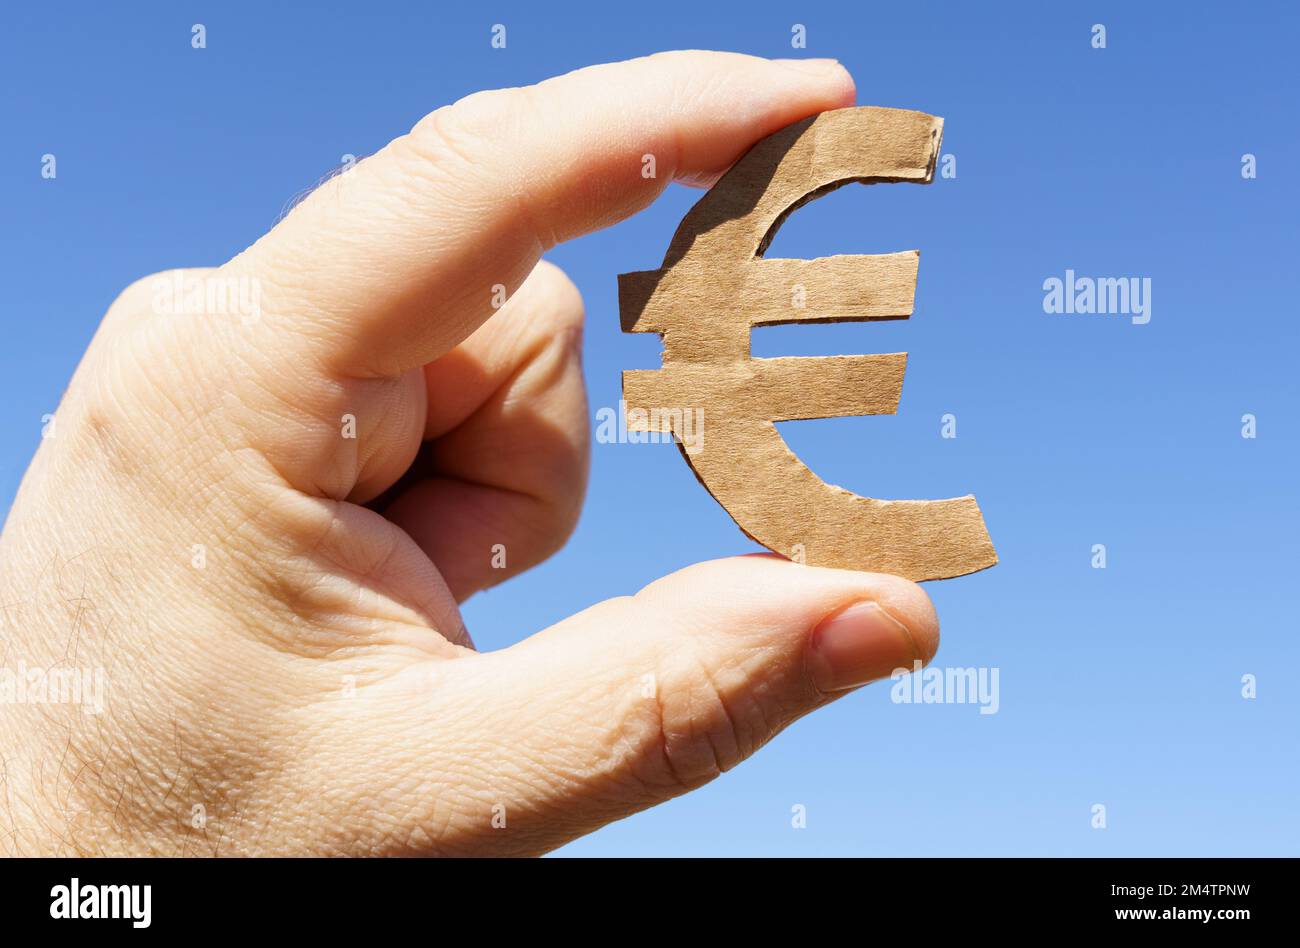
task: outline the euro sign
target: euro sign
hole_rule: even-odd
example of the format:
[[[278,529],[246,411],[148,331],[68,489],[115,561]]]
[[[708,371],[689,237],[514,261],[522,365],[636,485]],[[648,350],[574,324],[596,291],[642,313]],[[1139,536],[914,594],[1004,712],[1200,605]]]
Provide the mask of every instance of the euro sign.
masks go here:
[[[918,581],[964,575],[994,565],[996,556],[974,496],[929,501],[872,499],[824,482],[787,447],[774,422],[897,412],[907,353],[809,358],[753,358],[749,338],[753,325],[908,318],[913,311],[919,251],[872,255],[840,255],[809,260],[763,258],[781,221],[803,204],[850,182],[931,182],[939,147],[943,119],[913,111],[865,107],[826,112],[788,127],[764,139],[747,152],[686,215],[671,241],[661,269],[619,275],[619,304],[623,331],[662,334],[663,368],[622,374],[628,430],[672,434],[697,476],[748,536],[774,551],[810,565],[888,572]]]

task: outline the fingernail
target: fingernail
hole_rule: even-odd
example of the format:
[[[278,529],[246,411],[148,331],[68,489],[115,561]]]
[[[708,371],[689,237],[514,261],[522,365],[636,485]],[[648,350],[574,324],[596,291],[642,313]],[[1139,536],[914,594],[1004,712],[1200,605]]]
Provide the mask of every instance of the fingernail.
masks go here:
[[[817,76],[825,76],[841,68],[838,60],[832,58],[790,59],[774,59],[772,61],[806,74]]]
[[[812,633],[808,662],[809,673],[815,686],[822,692],[832,692],[852,688],[889,676],[898,668],[912,669],[914,660],[920,657],[907,629],[875,602],[867,601],[852,605],[826,618]]]

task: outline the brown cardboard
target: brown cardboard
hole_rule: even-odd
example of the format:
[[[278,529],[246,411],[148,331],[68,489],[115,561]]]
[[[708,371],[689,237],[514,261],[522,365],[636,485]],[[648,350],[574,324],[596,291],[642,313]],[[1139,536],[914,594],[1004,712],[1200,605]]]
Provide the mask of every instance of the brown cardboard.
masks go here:
[[[824,482],[791,452],[772,422],[896,412],[907,354],[762,359],[750,357],[750,329],[759,324],[908,318],[913,308],[919,255],[917,251],[808,260],[766,259],[762,255],[785,217],[807,202],[849,182],[931,182],[938,152],[943,120],[920,112],[864,107],[826,112],[788,127],[759,142],[686,214],[671,242],[660,270],[620,275],[619,300],[623,331],[661,333],[664,342],[663,369],[622,374],[629,430],[673,433],[696,475],[747,535],[774,551],[810,565],[888,572],[919,581],[964,575],[993,565],[997,558],[973,495],[934,501],[870,499]],[[681,412],[702,409],[703,431],[693,431]]]

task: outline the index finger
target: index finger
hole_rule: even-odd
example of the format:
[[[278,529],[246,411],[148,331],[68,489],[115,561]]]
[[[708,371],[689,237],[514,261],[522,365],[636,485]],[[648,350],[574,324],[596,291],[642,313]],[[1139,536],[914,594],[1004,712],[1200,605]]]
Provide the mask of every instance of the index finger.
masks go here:
[[[466,338],[525,278],[542,254],[554,244],[619,221],[652,202],[669,181],[704,179],[725,169],[758,139],[806,116],[853,103],[854,83],[834,60],[769,60],[729,53],[680,52],[582,69],[532,86],[479,93],[429,114],[406,134],[313,193],[276,227],[226,267],[263,280],[263,308],[278,356],[315,355],[330,369],[346,376],[390,376],[432,361]]]

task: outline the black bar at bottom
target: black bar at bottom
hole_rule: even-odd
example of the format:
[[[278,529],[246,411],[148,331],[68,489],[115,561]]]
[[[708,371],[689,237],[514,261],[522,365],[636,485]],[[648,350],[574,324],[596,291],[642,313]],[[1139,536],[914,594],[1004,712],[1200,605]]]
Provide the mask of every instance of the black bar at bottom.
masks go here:
[[[426,931],[431,938],[446,937],[470,924],[496,937],[515,925],[523,931],[570,933],[731,934],[753,928],[762,932],[784,917],[812,937],[821,925],[868,931],[874,927],[921,924],[925,931],[1035,931],[1097,927],[1182,933],[1194,928],[1230,935],[1256,922],[1284,923],[1293,915],[1297,860],[1289,859],[1154,859],[587,860],[487,861],[276,860],[11,860],[0,863],[0,899],[7,933],[32,925],[52,930],[77,924],[82,934],[109,929],[226,935],[284,932],[300,938],[313,933],[335,939],[345,935]]]

